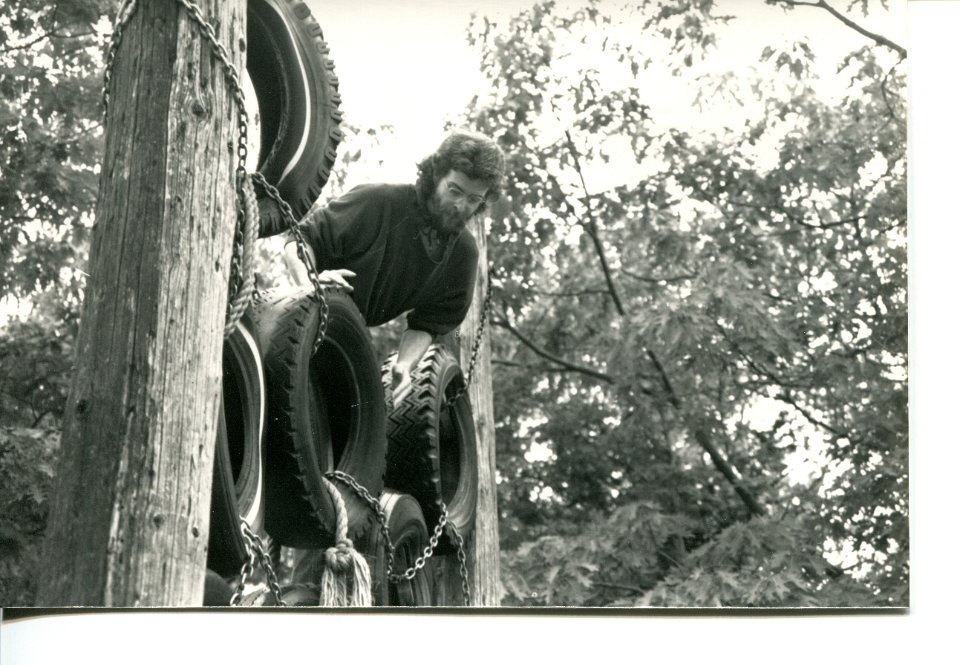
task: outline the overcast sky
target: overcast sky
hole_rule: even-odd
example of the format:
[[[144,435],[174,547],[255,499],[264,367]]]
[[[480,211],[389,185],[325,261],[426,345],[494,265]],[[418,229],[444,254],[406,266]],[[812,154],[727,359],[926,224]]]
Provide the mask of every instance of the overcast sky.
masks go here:
[[[346,121],[358,127],[392,124],[397,130],[396,140],[384,147],[384,179],[404,179],[415,161],[431,151],[443,136],[444,121],[462,110],[474,94],[483,92],[485,82],[479,72],[478,58],[466,42],[466,30],[472,13],[504,20],[535,3],[530,0],[306,0],[323,30],[337,69]],[[716,72],[735,71],[756,65],[764,45],[809,40],[826,75],[844,53],[868,42],[822,10],[802,7],[788,13],[757,0],[719,0],[720,13],[732,14],[738,18],[720,32],[718,46],[708,62]],[[890,0],[890,11],[873,13],[866,19],[852,14],[863,26],[906,45],[906,0]],[[690,98],[677,94],[661,101],[676,119],[676,113],[691,113]],[[600,7],[615,10],[623,2],[603,0]],[[836,5],[843,9],[847,0],[837,0]]]

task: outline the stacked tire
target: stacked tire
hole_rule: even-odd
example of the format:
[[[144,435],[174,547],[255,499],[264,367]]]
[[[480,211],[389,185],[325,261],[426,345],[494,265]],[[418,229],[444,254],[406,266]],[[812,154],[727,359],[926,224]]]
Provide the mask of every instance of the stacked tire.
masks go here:
[[[247,74],[255,93],[260,123],[260,139],[256,167],[290,205],[297,220],[302,217],[316,200],[329,177],[341,138],[338,84],[321,29],[304,2],[299,0],[248,0]],[[218,424],[211,503],[211,522],[208,546],[208,568],[224,578],[238,575],[246,555],[241,532],[241,518],[256,532],[264,533],[264,478],[260,446],[265,422],[265,379],[255,322],[248,316],[225,342],[223,362],[223,395]],[[260,237],[276,234],[285,228],[277,207],[261,198]]]
[[[211,496],[207,567],[225,578],[239,573],[246,556],[241,530],[241,519],[256,532],[263,532],[264,504],[261,440],[265,409],[264,378],[260,352],[249,317],[244,317],[224,344],[222,390],[214,462],[214,473]]]
[[[318,580],[317,553],[334,544],[337,522],[334,502],[324,487],[323,476],[335,470],[347,473],[378,500],[394,544],[393,573],[403,573],[421,556],[445,506],[448,520],[463,537],[472,530],[478,487],[475,433],[468,396],[451,399],[465,384],[455,357],[441,346],[432,345],[413,373],[413,388],[408,398],[388,409],[384,396],[392,358],[380,369],[365,321],[343,289],[326,288],[323,305],[309,287],[270,291],[258,298],[224,348],[224,386],[217,440],[208,567],[223,577],[237,576],[246,556],[241,533],[241,519],[277,544],[305,550],[300,557],[306,577]],[[296,219],[302,218],[317,199],[330,174],[341,137],[338,85],[321,29],[302,0],[248,0],[248,73],[259,108],[260,134],[257,168],[290,206]],[[428,565],[411,578],[393,582],[388,575],[388,538],[373,522],[374,510],[350,488],[336,480],[346,505],[350,536],[370,560],[377,605],[432,605],[432,567]],[[260,237],[272,236],[288,228],[277,206],[260,192]],[[313,604],[317,587],[309,582],[284,589],[289,604]],[[445,533],[436,552],[451,552],[453,544]]]
[[[282,545],[297,548],[322,548],[334,545],[337,522],[336,505],[324,486],[324,476],[335,470],[348,474],[375,496],[382,491],[386,447],[385,428],[385,409],[378,365],[370,335],[362,317],[349,295],[339,287],[325,288],[325,309],[309,286],[269,291],[250,309],[263,345],[262,349],[268,392],[268,413],[265,448],[265,528],[272,538]],[[346,504],[350,538],[356,539],[366,534],[372,522],[373,512],[349,487],[335,480]],[[322,322],[326,328],[320,338]]]
[[[290,206],[295,217],[301,219],[317,199],[329,177],[336,158],[337,146],[342,139],[340,101],[338,82],[321,29],[304,2],[297,0],[249,0],[247,33],[249,46],[246,70],[255,92],[260,118],[260,147],[257,159],[257,169]],[[260,193],[260,237],[268,237],[284,231],[287,227],[278,207]]]
[[[458,399],[452,400],[464,387],[465,379],[455,356],[440,344],[432,344],[412,373],[412,388],[406,399],[392,407],[387,424],[388,443],[385,484],[393,490],[409,494],[420,504],[427,522],[431,527],[439,522],[444,506],[447,512],[447,520],[465,538],[474,526],[478,486],[478,470],[475,426],[469,396],[464,392]],[[447,530],[439,542],[438,553],[450,553],[453,549]],[[390,384],[390,371],[396,356],[392,356],[383,364],[382,375],[385,386]]]

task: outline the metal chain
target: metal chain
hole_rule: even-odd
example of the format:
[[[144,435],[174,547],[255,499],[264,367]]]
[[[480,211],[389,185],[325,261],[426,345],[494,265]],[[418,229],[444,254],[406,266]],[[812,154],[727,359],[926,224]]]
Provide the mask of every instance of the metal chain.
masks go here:
[[[241,532],[247,557],[241,569],[241,573],[237,588],[230,602],[232,606],[238,605],[242,597],[248,578],[253,571],[254,566],[259,562],[266,574],[269,588],[278,606],[286,606],[282,598],[282,594],[276,573],[272,565],[271,559],[260,536],[253,532],[248,523],[240,517]]]
[[[119,9],[116,21],[115,22],[110,44],[105,59],[104,83],[101,95],[105,119],[109,104],[109,91],[112,74],[113,65],[123,34],[124,29],[132,16],[136,6],[136,0],[125,0]]]
[[[233,302],[241,288],[243,280],[241,261],[244,241],[244,213],[242,188],[246,173],[245,161],[247,157],[248,121],[242,84],[238,69],[231,61],[226,49],[218,39],[214,28],[203,16],[199,7],[189,0],[174,0],[185,9],[190,19],[199,27],[201,34],[212,48],[215,56],[222,65],[238,111],[238,132],[236,177],[235,188],[237,200],[237,222],[234,235],[233,255],[231,261],[229,292],[229,302]],[[106,58],[102,96],[105,118],[109,107],[111,82],[114,63],[126,27],[134,13],[137,6],[136,0],[125,0],[118,13]]]
[[[413,565],[402,573],[394,574],[395,548],[391,539],[385,513],[378,500],[352,476],[340,471],[325,473],[326,478],[340,480],[353,490],[375,513],[386,544],[386,575],[389,581],[395,583],[406,580],[413,580],[417,573],[425,567],[426,563],[432,556],[445,527],[451,527],[457,547],[457,555],[460,563],[461,583],[466,604],[470,605],[470,596],[463,539],[453,523],[448,521],[447,506],[441,501],[441,515],[431,537],[421,556],[417,558]]]
[[[445,402],[448,406],[454,404],[466,393],[473,378],[483,335],[491,303],[492,292],[490,275],[488,272],[486,283],[486,291],[481,310],[480,323],[478,327],[477,334],[472,350],[467,373],[464,383],[453,395],[445,398]]]
[[[313,351],[315,353],[324,340],[329,316],[329,307],[324,294],[324,285],[320,280],[319,273],[306,250],[306,241],[289,204],[282,197],[276,187],[269,183],[261,173],[257,172],[251,174],[252,181],[261,187],[266,194],[277,204],[297,245],[297,255],[306,267],[309,278],[314,288],[312,296],[317,300],[320,306],[320,320]]]
[[[453,534],[455,542],[457,546],[457,556],[460,568],[462,592],[466,606],[471,606],[471,601],[468,580],[468,576],[464,541],[455,524],[451,522],[449,526]]]
[[[445,504],[441,501],[441,513],[437,524],[423,551],[422,555],[415,560],[414,565],[399,574],[394,574],[391,569],[387,571],[387,576],[389,580],[395,583],[405,580],[413,580],[417,573],[425,567],[426,563],[432,556],[447,523],[448,518],[447,511]],[[393,547],[391,542],[390,547]]]

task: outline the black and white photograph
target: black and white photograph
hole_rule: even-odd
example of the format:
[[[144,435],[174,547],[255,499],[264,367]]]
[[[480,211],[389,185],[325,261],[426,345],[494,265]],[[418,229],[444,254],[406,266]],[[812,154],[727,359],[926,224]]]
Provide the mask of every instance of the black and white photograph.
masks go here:
[[[13,0],[0,7],[0,601],[9,617],[29,608],[207,608],[218,613],[268,612],[275,622],[290,608],[375,613],[586,610],[653,614],[677,610],[908,613],[911,606],[911,441],[908,414],[908,72],[908,0],[464,0],[413,2],[377,0]]]

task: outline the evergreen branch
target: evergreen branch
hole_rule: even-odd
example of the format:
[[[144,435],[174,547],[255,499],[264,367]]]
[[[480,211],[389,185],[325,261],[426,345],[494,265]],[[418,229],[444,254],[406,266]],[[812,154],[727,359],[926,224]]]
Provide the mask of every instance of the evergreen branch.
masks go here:
[[[842,23],[856,32],[880,45],[891,49],[898,53],[902,59],[907,57],[907,50],[903,47],[889,39],[883,36],[868,30],[847,17],[823,0],[816,2],[806,2],[798,0],[773,0],[774,4],[788,5],[796,7],[801,6],[805,6],[824,9]]]
[[[505,329],[512,333],[519,341],[541,357],[570,371],[582,374],[598,380],[613,384],[615,383],[614,379],[609,375],[589,367],[577,364],[564,359],[551,353],[540,347],[507,321],[505,320],[493,319],[491,324]]]

